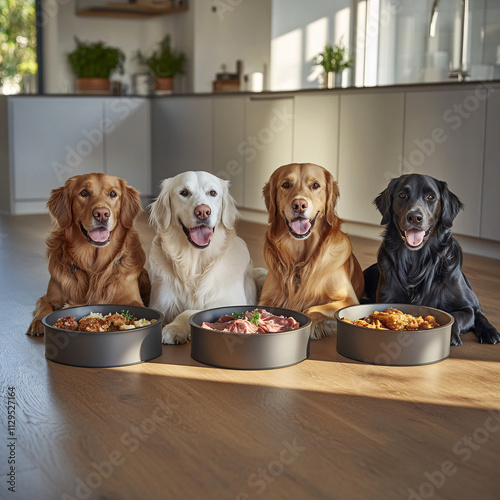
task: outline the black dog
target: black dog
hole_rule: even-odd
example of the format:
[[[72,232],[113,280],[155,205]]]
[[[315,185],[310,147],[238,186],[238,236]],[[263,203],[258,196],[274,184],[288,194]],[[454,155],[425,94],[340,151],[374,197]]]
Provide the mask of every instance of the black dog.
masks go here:
[[[453,315],[455,321],[452,330],[451,345],[462,345],[460,335],[473,330],[480,342],[494,344],[500,341],[500,334],[488,321],[483,313],[477,297],[462,270],[462,251],[457,241],[452,237],[451,230],[453,221],[463,206],[457,196],[449,191],[446,183],[425,175],[409,174],[392,180],[387,188],[375,199],[374,203],[383,216],[381,224],[387,225],[383,241],[378,253],[378,262],[364,271],[365,281],[365,294],[369,302],[417,304],[442,309]]]

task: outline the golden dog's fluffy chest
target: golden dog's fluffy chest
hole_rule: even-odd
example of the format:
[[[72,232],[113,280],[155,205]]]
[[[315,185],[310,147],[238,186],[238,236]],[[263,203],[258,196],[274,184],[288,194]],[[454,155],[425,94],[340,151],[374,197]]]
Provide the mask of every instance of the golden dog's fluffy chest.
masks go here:
[[[284,247],[280,253],[284,258],[280,263],[280,273],[269,269],[269,275],[274,275],[276,288],[274,295],[274,307],[286,307],[302,311],[312,306],[326,303],[337,298],[345,297],[351,287],[350,280],[346,277],[350,276],[351,262],[350,243],[347,238],[336,237],[334,242],[327,240],[322,242],[318,242],[317,246],[307,246],[307,250],[298,255],[304,259],[289,259],[291,249]],[[337,272],[344,267],[346,272],[342,273]]]

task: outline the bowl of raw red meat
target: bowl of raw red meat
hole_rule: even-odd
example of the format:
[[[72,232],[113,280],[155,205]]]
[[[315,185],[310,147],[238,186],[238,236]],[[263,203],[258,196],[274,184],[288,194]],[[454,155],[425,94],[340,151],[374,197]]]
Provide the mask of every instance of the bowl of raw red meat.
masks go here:
[[[306,359],[309,355],[309,343],[311,320],[304,314],[289,309],[260,306],[229,306],[205,310],[197,313],[190,317],[191,339],[191,357],[195,360],[208,365],[224,368],[241,369],[270,369],[284,367],[296,364]]]

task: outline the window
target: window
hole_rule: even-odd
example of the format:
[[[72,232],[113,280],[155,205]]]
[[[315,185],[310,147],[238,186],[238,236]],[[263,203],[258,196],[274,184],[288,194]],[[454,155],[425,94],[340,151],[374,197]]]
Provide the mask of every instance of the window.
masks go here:
[[[0,94],[37,93],[38,70],[37,57],[37,33],[35,0],[0,0]]]

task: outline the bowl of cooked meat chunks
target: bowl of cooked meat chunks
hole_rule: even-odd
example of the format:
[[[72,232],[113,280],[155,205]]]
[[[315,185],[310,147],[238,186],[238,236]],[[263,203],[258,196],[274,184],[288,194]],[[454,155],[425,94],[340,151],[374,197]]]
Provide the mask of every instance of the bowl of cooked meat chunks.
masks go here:
[[[259,306],[230,306],[201,311],[190,317],[191,339],[191,358],[205,364],[224,368],[243,369],[271,369],[294,365],[308,358],[309,352],[309,341],[311,321],[306,315],[289,309]]]
[[[337,352],[348,358],[372,364],[403,366],[423,365],[437,362],[447,358],[450,352],[451,329],[455,319],[449,314],[438,309],[422,306],[406,304],[377,304],[352,305],[334,313],[337,320]]]
[[[68,365],[84,367],[107,367],[124,366],[148,361],[162,354],[162,325],[163,315],[158,311],[148,308],[123,305],[92,305],[75,307],[54,311],[43,318],[45,342],[45,356],[49,360]]]

